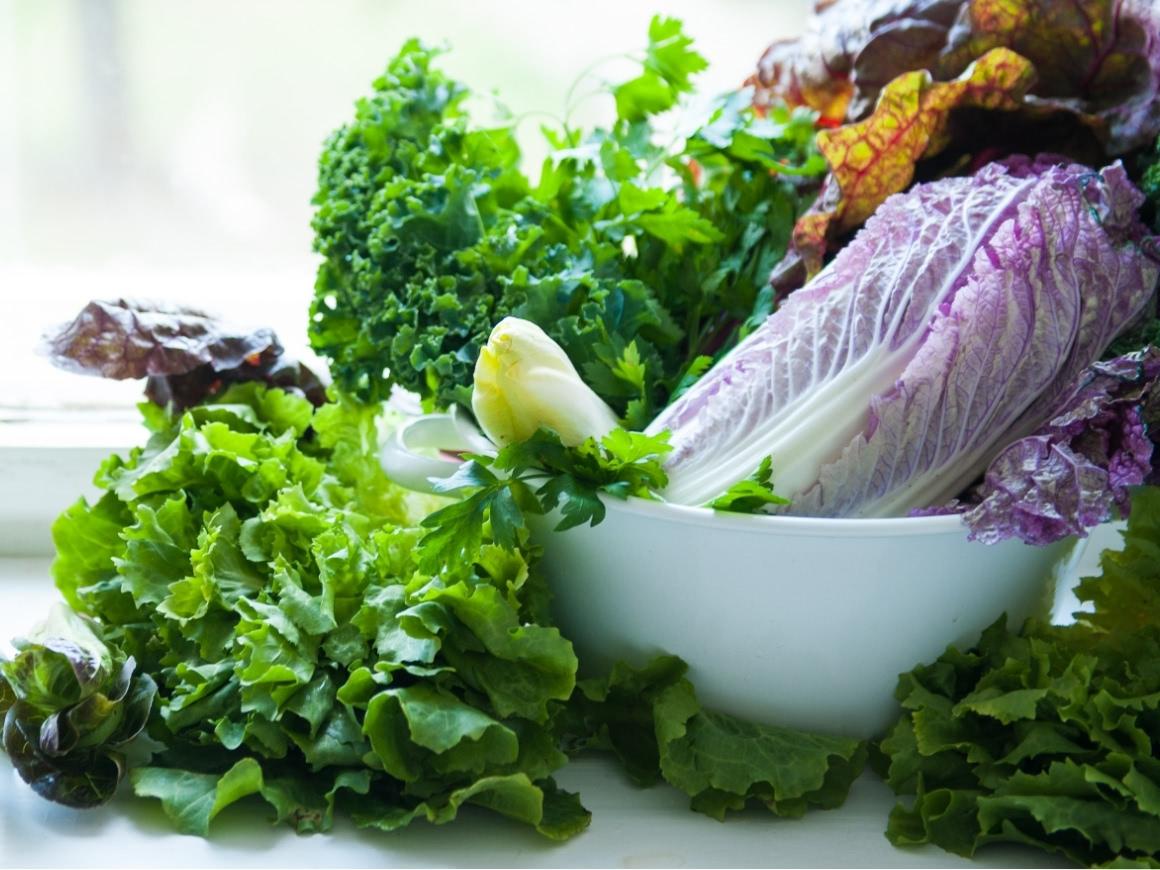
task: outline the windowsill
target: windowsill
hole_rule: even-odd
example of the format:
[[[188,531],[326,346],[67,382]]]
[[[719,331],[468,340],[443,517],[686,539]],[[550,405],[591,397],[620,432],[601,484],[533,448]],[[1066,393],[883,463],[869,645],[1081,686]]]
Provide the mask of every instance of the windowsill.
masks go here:
[[[143,441],[144,430],[133,417],[119,411],[89,411],[33,413],[0,410],[0,479],[4,496],[0,501],[0,557],[46,556],[52,554],[51,525],[58,514],[81,496],[90,498],[98,494],[91,481],[99,465],[110,453],[123,451]]]
[[[29,448],[48,449],[89,450],[93,449],[116,450],[124,449],[141,441],[143,430],[135,412],[132,416],[111,412],[62,412],[45,415],[27,416],[0,412],[0,450]]]

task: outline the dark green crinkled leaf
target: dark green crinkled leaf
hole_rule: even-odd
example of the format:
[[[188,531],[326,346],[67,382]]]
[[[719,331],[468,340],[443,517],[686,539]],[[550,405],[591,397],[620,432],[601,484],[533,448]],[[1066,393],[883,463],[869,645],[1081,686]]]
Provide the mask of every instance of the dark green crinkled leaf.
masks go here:
[[[69,639],[40,640],[0,667],[3,704],[8,710],[7,746],[18,768],[41,794],[76,805],[104,802],[125,770],[119,747],[145,725],[163,747],[150,764],[131,772],[136,793],[157,798],[180,831],[205,835],[215,815],[240,799],[257,794],[273,808],[275,819],[304,831],[327,830],[337,805],[380,827],[395,828],[417,817],[446,822],[468,801],[534,825],[551,837],[569,836],[587,825],[587,811],[551,784],[550,775],[567,761],[550,729],[554,711],[573,691],[577,664],[571,646],[556,629],[528,618],[547,611],[521,517],[489,517],[475,527],[471,561],[448,555],[425,571],[416,548],[425,531],[416,523],[436,502],[407,495],[386,479],[378,463],[379,409],[344,400],[318,408],[254,385],[242,385],[171,420],[149,410],[150,444],[104,464],[98,479],[107,492],[95,503],[77,502],[53,529],[62,549],[54,573],[62,590],[91,623],[62,609],[70,621]],[[479,480],[507,493],[507,484],[485,474]]]
[[[469,404],[473,366],[493,326],[507,314],[533,320],[563,347],[588,382],[634,428],[642,428],[666,402],[695,358],[719,356],[753,319],[769,314],[768,275],[785,252],[794,220],[813,195],[808,185],[789,185],[786,175],[820,176],[826,167],[813,145],[813,116],[774,109],[759,118],[747,90],[711,102],[702,117],[688,119],[674,138],[668,119],[658,120],[693,90],[693,77],[707,65],[676,18],[653,18],[636,74],[604,89],[617,118],[608,129],[543,128],[550,152],[543,166],[523,167],[514,123],[478,129],[464,111],[467,89],[435,68],[436,51],[410,40],[355,108],[354,118],[329,137],[320,156],[314,220],[315,248],[322,256],[311,313],[311,341],[344,391],[366,398],[385,398],[393,385],[407,387],[435,405]]]
[[[718,818],[752,804],[762,804],[778,816],[797,817],[811,807],[832,808],[842,804],[867,761],[867,747],[862,741],[807,733],[745,721],[701,707],[688,680],[684,678],[685,664],[674,657],[661,657],[639,670],[619,662],[607,679],[582,682],[570,706],[568,728],[581,747],[612,749],[622,761],[632,778],[643,786],[661,778],[690,796],[692,808]]]
[[[1081,864],[1146,864],[1160,860],[1160,765],[1154,744],[1160,734],[1160,621],[1156,619],[1157,556],[1160,552],[1160,490],[1147,486],[1134,492],[1124,549],[1102,554],[1102,576],[1084,579],[1076,593],[1095,609],[1078,614],[1077,624],[1058,628],[1031,622],[1015,633],[1001,620],[986,631],[974,648],[962,653],[951,648],[933,664],[920,666],[901,677],[897,694],[906,712],[881,744],[887,781],[897,792],[916,796],[893,810],[886,835],[897,845],[932,843],[967,857],[992,841],[1021,843],[1061,854]]]

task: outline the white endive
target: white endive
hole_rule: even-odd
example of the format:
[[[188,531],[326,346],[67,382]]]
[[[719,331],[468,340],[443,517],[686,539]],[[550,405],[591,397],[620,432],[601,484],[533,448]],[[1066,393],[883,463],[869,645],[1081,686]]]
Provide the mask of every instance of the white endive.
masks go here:
[[[555,431],[566,446],[576,446],[591,436],[598,439],[619,426],[617,416],[581,378],[563,349],[536,324],[518,317],[507,317],[495,326],[476,363],[472,407],[480,427],[493,442],[501,446],[525,440],[542,427]]]

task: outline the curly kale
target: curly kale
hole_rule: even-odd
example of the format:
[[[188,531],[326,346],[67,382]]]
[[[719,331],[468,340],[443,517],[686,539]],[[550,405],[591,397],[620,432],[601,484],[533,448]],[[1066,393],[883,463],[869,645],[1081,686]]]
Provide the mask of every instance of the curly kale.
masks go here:
[[[612,89],[618,116],[612,127],[585,134],[572,129],[544,130],[552,150],[535,184],[523,173],[513,125],[473,128],[462,107],[468,90],[431,66],[436,51],[408,41],[357,107],[355,119],[329,137],[321,157],[314,224],[316,250],[326,258],[318,272],[310,329],[313,347],[328,359],[339,388],[368,400],[382,398],[395,385],[417,392],[432,406],[468,405],[474,362],[494,323],[510,313],[533,320],[560,342],[594,389],[633,425],[641,425],[668,399],[690,369],[699,370],[772,306],[766,287],[769,270],[782,257],[808,181],[825,167],[812,145],[813,119],[808,113],[755,115],[745,91],[717,100],[698,126],[667,149],[658,145],[657,119],[693,89],[689,78],[706,65],[676,20],[654,18],[640,76]]]

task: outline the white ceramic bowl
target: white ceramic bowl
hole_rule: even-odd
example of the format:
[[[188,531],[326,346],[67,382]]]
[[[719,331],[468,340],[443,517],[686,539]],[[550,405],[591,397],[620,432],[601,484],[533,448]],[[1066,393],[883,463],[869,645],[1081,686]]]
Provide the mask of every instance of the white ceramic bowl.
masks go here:
[[[970,542],[958,516],[856,520],[737,515],[634,499],[607,499],[604,522],[557,533],[550,518],[536,520],[533,531],[544,550],[543,566],[555,595],[553,610],[562,632],[574,642],[584,671],[596,675],[620,658],[639,665],[661,652],[682,656],[703,704],[750,719],[863,738],[881,735],[899,714],[893,695],[899,674],[937,657],[949,644],[968,645],[1004,611],[1014,627],[1032,613],[1049,614],[1057,576],[1070,576],[1087,539],[1037,549],[1012,540],[992,547]],[[456,415],[431,415],[400,426],[384,446],[381,460],[389,475],[403,485],[430,491],[430,481],[454,472],[456,462],[417,452],[437,448],[481,450],[478,431]]]
[[[1014,626],[1033,613],[1049,613],[1055,578],[1082,555],[1070,540],[1039,549],[1014,540],[991,546],[969,542],[959,516],[857,520],[732,515],[647,501],[606,499],[607,515],[602,524],[556,533],[547,521],[537,523],[536,534],[544,549],[544,566],[555,595],[553,609],[562,632],[574,642],[584,670],[594,674],[621,658],[640,665],[658,652],[677,654],[689,664],[689,675],[704,705],[747,718],[801,728],[860,737],[881,736],[899,714],[893,695],[899,674],[937,657],[948,644],[968,645],[1004,611]]]

